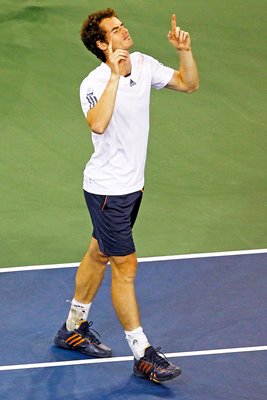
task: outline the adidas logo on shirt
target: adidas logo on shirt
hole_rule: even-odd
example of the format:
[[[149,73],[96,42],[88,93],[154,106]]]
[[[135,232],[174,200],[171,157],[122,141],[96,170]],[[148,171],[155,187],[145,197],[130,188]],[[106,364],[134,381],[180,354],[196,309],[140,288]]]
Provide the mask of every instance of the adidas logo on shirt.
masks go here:
[[[130,85],[131,87],[135,85],[136,85],[136,81],[135,83],[131,78],[130,80]]]

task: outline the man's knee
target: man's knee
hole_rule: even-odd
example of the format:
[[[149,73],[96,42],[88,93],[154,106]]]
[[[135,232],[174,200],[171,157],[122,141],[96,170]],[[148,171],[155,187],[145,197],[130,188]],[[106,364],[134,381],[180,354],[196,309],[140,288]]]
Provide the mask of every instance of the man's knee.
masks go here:
[[[103,265],[103,267],[106,266],[109,260],[109,259],[104,253],[103,254],[99,248],[98,243],[96,239],[92,238],[92,239],[88,248],[87,252],[90,258],[96,263]]]
[[[112,279],[117,281],[121,281],[125,283],[133,283],[135,279],[138,264],[136,255],[135,253],[130,255],[124,256],[114,256],[110,257],[110,261],[112,273]]]

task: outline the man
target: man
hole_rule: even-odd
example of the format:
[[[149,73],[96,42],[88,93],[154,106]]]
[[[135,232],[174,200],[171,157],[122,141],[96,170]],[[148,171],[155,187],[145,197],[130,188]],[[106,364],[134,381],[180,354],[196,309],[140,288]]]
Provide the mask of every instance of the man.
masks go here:
[[[75,292],[66,323],[57,333],[55,344],[61,347],[82,352],[91,356],[102,357],[111,357],[111,349],[99,341],[93,334],[87,321],[90,307],[104,276],[107,263],[110,262],[112,277],[111,293],[113,305],[121,324],[125,331],[127,341],[134,355],[134,374],[158,382],[164,381],[177,377],[181,372],[180,368],[167,361],[159,350],[152,347],[142,329],[135,292],[134,283],[137,267],[137,257],[132,235],[132,230],[142,198],[144,183],[144,176],[149,126],[149,104],[151,87],[158,89],[165,87],[178,91],[189,93],[198,89],[198,73],[191,49],[190,35],[176,26],[176,16],[172,15],[172,27],[167,37],[179,56],[180,69],[176,71],[161,64],[152,57],[136,52],[130,54],[129,51],[133,45],[133,41],[127,29],[118,18],[114,10],[107,9],[89,15],[83,25],[80,36],[86,47],[102,61],[101,65],[91,72],[83,81],[80,89],[81,105],[88,124],[92,131],[94,152],[84,171],[84,194],[93,224],[93,233],[89,247],[77,271]]]

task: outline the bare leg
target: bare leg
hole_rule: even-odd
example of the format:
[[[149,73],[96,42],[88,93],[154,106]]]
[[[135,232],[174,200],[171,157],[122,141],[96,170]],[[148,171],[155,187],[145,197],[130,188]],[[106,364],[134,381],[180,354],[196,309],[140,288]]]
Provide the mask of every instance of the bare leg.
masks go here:
[[[90,356],[103,357],[110,357],[112,352],[111,348],[105,345],[98,340],[90,330],[90,325],[87,320],[89,309],[94,298],[102,282],[108,261],[108,257],[101,253],[96,239],[92,238],[87,251],[78,269],[76,276],[76,286],[74,296],[66,322],[58,332],[53,342],[58,346],[67,349],[76,350],[81,352]]]
[[[87,304],[92,302],[102,282],[105,273],[106,267],[108,261],[108,257],[103,254],[100,250],[96,239],[92,238],[87,251],[84,257],[81,262],[76,275],[76,284],[74,297],[77,301],[82,303]]]
[[[125,256],[114,256],[110,257],[110,261],[112,274],[112,279],[111,292],[113,305],[121,324],[125,330],[130,331],[141,326],[138,306],[136,298],[134,284],[137,268],[137,260],[136,253]]]

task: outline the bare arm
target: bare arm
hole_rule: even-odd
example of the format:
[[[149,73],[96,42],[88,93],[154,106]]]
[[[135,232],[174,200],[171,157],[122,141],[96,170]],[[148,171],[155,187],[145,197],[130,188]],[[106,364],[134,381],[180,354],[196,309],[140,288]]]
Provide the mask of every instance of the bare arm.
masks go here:
[[[102,95],[99,100],[94,107],[89,110],[87,114],[87,122],[90,127],[94,133],[101,134],[105,131],[111,119],[113,113],[118,86],[120,77],[115,74],[111,73],[109,81]]]
[[[111,39],[108,48],[108,57],[109,65],[111,69],[111,75],[106,87],[99,100],[93,108],[88,111],[87,116],[87,122],[94,133],[100,134],[104,133],[112,117],[119,83],[121,66],[120,64],[127,60],[129,56],[128,52],[124,50],[116,50],[114,53],[112,50],[112,41]]]
[[[168,34],[168,39],[171,45],[177,50],[179,59],[180,68],[174,72],[172,79],[169,82],[166,87],[175,90],[190,93],[198,89],[199,85],[199,79],[197,67],[195,60],[194,60],[191,48],[191,42],[189,33],[181,30],[180,28],[176,26],[176,17],[174,14],[172,17],[172,30]]]

